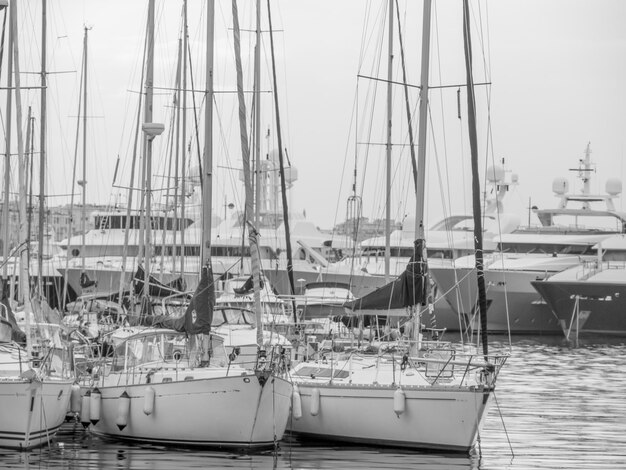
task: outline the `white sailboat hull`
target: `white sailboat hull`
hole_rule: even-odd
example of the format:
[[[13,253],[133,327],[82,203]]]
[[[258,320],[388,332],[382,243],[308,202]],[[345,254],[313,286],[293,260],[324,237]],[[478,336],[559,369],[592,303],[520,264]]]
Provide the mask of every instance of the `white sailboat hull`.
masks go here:
[[[213,447],[254,448],[271,446],[283,437],[289,415],[292,385],[282,378],[270,376],[263,387],[254,374],[193,379],[186,378],[200,375],[197,370],[179,371],[179,380],[167,383],[157,383],[158,377],[151,383],[100,387],[102,412],[101,418],[93,428],[96,433],[119,439],[173,445]],[[120,396],[125,391],[130,398],[130,409],[126,427],[120,430],[116,423]],[[154,390],[153,412],[149,415],[144,412],[147,390],[149,386]]]
[[[12,378],[0,378],[0,447],[25,450],[48,443],[54,436],[66,417],[71,391],[72,379],[45,379],[41,382]]]
[[[397,386],[385,386],[344,384],[323,385],[314,383],[298,382],[302,406],[302,418],[290,420],[290,429],[299,435],[321,439],[389,446],[465,452],[472,449],[490,405],[491,390],[480,387],[471,388],[435,387],[403,387],[406,398],[404,412],[398,415],[394,412],[394,394]],[[311,415],[313,389],[319,390],[319,413],[315,416]]]

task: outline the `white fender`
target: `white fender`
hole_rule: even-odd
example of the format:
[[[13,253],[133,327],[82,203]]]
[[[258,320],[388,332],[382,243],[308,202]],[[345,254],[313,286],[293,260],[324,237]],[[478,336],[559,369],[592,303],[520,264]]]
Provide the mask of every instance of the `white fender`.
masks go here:
[[[406,404],[405,405],[406,397],[405,393],[400,387],[394,392],[393,399],[393,410],[398,417],[404,413]]]
[[[129,418],[130,410],[130,397],[125,390],[118,399],[118,406],[117,411],[116,424],[120,431],[121,431],[127,426]]]
[[[100,419],[101,407],[101,392],[96,388],[92,390],[90,400],[90,404],[89,411],[90,409],[89,418],[93,425],[96,425]]]
[[[155,398],[155,389],[150,386],[146,388],[144,396],[144,401],[143,410],[144,414],[149,415],[154,412]]]
[[[297,420],[302,417],[302,409],[301,396],[298,389],[297,385],[294,385],[292,395],[292,414],[293,418]]]
[[[310,413],[312,416],[316,416],[319,414],[320,410],[320,392],[318,388],[313,388],[311,392]]]
[[[71,388],[70,399],[70,412],[75,413],[80,413],[82,401],[81,392],[80,386],[77,384],[73,384]]]
[[[88,390],[82,398],[81,401],[80,418],[82,426],[85,428],[89,427],[90,423],[90,398],[91,392]]]

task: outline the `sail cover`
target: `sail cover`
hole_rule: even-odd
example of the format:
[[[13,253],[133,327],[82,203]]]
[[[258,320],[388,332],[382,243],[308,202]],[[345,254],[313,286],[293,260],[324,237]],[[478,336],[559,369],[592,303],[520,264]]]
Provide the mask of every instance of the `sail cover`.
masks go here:
[[[415,250],[404,272],[395,280],[358,299],[344,303],[343,306],[352,310],[382,310],[399,309],[419,304],[425,304],[427,296],[427,264],[424,255],[424,249],[425,243],[423,239],[417,239],[415,242]]]
[[[11,305],[9,300],[8,291],[9,283],[4,283],[4,288],[0,292],[0,303],[3,304],[7,315],[7,320],[11,327],[11,340],[21,344],[26,344],[26,334],[22,331],[18,325],[15,317],[12,311]]]
[[[173,329],[180,332],[184,332],[189,335],[198,334],[209,334],[211,330],[211,326],[215,301],[215,292],[212,267],[203,267],[200,281],[184,315],[180,317],[174,318],[167,316],[156,316],[153,321],[153,326]]]
[[[149,281],[149,291],[147,294],[151,297],[166,297],[178,294],[184,291],[184,280],[180,277],[169,283],[165,284],[159,281],[150,274]],[[134,276],[134,286],[135,294],[139,295],[143,292],[145,280],[145,272],[142,266],[139,265]]]

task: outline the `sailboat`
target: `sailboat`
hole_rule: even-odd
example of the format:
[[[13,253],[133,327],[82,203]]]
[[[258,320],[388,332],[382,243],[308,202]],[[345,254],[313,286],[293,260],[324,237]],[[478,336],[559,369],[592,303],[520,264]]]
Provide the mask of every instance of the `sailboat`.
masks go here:
[[[31,326],[31,313],[39,307],[31,303],[29,288],[29,263],[26,250],[22,249],[20,264],[20,299],[25,315],[25,335],[21,334],[12,311],[6,287],[6,270],[2,282],[2,301],[0,305],[0,398],[0,446],[22,450],[26,450],[50,442],[65,419],[74,379],[69,366],[69,353],[63,344],[39,341],[33,341]],[[21,129],[22,119],[17,19],[18,1],[13,0],[8,13],[10,18],[9,47],[9,77],[14,73],[15,82],[16,111],[18,146],[18,156],[20,163],[20,190],[25,192],[25,180],[24,148]],[[45,155],[45,130],[46,24],[46,1],[42,8],[42,123],[41,156]],[[28,238],[26,223],[26,198],[22,196],[20,211],[21,221],[20,236],[23,241]],[[10,98],[12,86],[9,78],[9,97],[7,104],[7,122],[11,122]],[[7,157],[10,153],[10,124],[7,128]],[[5,187],[5,215],[8,214],[8,191]],[[40,249],[39,258],[39,279],[41,280],[42,253]],[[8,183],[9,168],[5,167],[5,184]],[[40,221],[40,247],[42,242],[43,225]],[[22,340],[24,335],[26,347],[14,342]],[[0,9],[7,8],[6,2],[0,2]],[[4,236],[5,255],[8,237]],[[39,295],[43,291],[40,282]]]
[[[103,361],[82,406],[81,419],[84,423],[92,422],[94,433],[131,441],[210,447],[245,448],[271,447],[282,438],[289,415],[292,385],[282,377],[284,356],[271,351],[259,351],[251,363],[236,364],[236,351],[225,352],[223,338],[210,331],[215,300],[214,281],[211,267],[209,262],[203,267],[196,291],[183,316],[156,316],[149,327],[120,328],[113,336],[115,351],[112,360]],[[203,198],[203,247],[209,247],[211,212],[211,170],[212,54],[214,4],[209,1],[207,15],[207,98],[206,102]],[[146,152],[150,152],[151,140],[163,127],[151,122],[152,92],[152,59],[154,51],[154,0],[149,0],[148,16],[145,119],[144,131],[147,135]],[[184,14],[186,19],[186,2],[183,2]]]
[[[74,381],[72,372],[68,366],[70,360],[66,350],[52,347],[38,348],[36,356],[11,338],[19,330],[9,306],[6,296],[0,305],[0,397],[0,447],[27,450],[50,442],[65,419],[70,399],[72,385]]]
[[[402,341],[377,344],[377,351],[342,350],[334,345],[327,351],[321,351],[309,360],[296,365],[291,372],[294,381],[293,418],[289,427],[296,435],[321,439],[413,448],[467,452],[473,447],[488,411],[499,371],[506,360],[506,355],[489,355],[486,339],[487,331],[483,329],[483,352],[460,350],[439,341],[425,341],[421,329],[422,306],[428,302],[427,264],[424,235],[424,202],[423,198],[428,100],[428,77],[431,1],[424,1],[418,156],[418,194],[416,208],[416,236],[413,255],[404,273],[397,279],[369,296],[350,302],[350,306],[368,304],[372,298],[386,303],[386,309],[404,309],[407,318]],[[476,159],[476,135],[470,123],[470,141],[472,145],[473,166],[476,251],[481,252],[480,205]],[[464,1],[464,28],[469,109],[474,113],[471,67],[468,4]],[[390,1],[391,19],[394,2]],[[484,286],[478,286],[484,297]]]

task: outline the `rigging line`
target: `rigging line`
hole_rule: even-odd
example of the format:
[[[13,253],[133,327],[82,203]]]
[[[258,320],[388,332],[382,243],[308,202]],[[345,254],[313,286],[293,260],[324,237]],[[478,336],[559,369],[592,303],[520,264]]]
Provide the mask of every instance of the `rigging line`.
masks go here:
[[[342,169],[340,177],[339,194],[341,194],[343,188],[343,184],[345,177],[349,156],[350,138],[348,134],[344,151],[344,155]],[[358,91],[355,91],[353,101],[352,112],[350,118],[349,127],[349,135],[355,124],[355,116],[357,108],[358,95]],[[340,204],[340,198],[338,197],[337,199],[334,218],[333,223],[334,228],[337,224]],[[331,239],[334,241],[337,231],[333,229]]]
[[[359,52],[359,59],[357,69],[360,71],[363,64],[365,51],[366,37],[366,33],[368,29],[367,24],[368,26],[371,7],[371,0],[366,5],[363,17],[362,24],[362,31],[360,44],[361,48]]]
[[[175,118],[175,127],[176,131],[175,135],[174,168],[174,182],[173,211],[174,223],[178,225],[178,218],[176,210],[178,206],[179,196],[179,188],[180,156],[180,142],[181,108],[180,91],[176,90],[174,94],[175,105],[174,112]],[[179,88],[181,84],[182,60],[182,49],[183,45],[182,37],[178,38],[178,51],[176,77],[175,83]],[[174,229],[172,239],[173,250],[171,259],[174,272],[177,264],[177,255],[175,247],[179,246],[177,241],[178,230]],[[181,7],[181,21],[182,23],[183,12]],[[184,226],[184,216],[181,221]],[[181,252],[185,249],[181,248]],[[181,272],[181,276],[184,274]]]
[[[379,88],[375,85],[368,86],[366,97],[366,103],[371,102],[370,115],[366,132],[366,140],[371,142],[373,133],[374,121],[373,116],[378,89]],[[384,41],[386,19],[386,7],[385,9],[385,13],[379,24],[380,24],[377,45],[375,49],[376,53],[376,59],[373,65],[375,71],[375,75],[378,75],[381,65],[382,50]],[[367,173],[367,169],[370,153],[370,149],[366,148],[363,164],[363,171],[361,177],[361,185],[359,193],[359,197],[363,198]],[[374,192],[378,193],[378,188],[375,188]],[[375,201],[372,201],[372,206],[375,206]],[[370,98],[371,96],[371,101],[367,100]]]
[[[430,130],[433,136],[431,145],[432,145],[434,154],[442,200],[444,203],[444,218],[448,218],[449,214],[445,214],[445,196],[444,187],[447,187],[448,196],[450,191],[449,176],[449,172],[446,172],[447,185],[443,185],[443,176],[442,172],[436,140],[434,137],[434,125],[432,119],[432,113],[429,111],[429,116]],[[466,343],[463,333],[464,329],[461,320],[461,315],[457,313],[457,318],[459,326],[459,331],[461,332],[460,339],[462,344]],[[446,231],[447,245],[449,248],[453,248],[453,240],[452,233],[446,225],[445,229]],[[453,264],[453,271],[455,279],[454,286],[456,295],[458,296],[458,288],[455,287],[459,285],[459,282],[457,276],[456,264]],[[445,137],[444,139],[444,153],[445,151]],[[442,293],[442,297],[447,294]],[[457,308],[457,312],[462,311]]]
[[[229,150],[227,143],[227,139],[224,131],[225,127],[222,121],[222,115],[220,109],[216,100],[214,98],[214,115],[217,121],[218,131],[219,129],[220,140],[225,158],[227,162],[231,161]],[[232,171],[227,172],[229,177],[231,186],[233,188],[237,187],[237,183],[234,175]],[[241,206],[241,200],[237,191],[235,191],[231,196],[240,208]],[[224,186],[224,193],[226,189]]]
[[[280,116],[278,101],[278,94],[275,63],[274,46],[272,27],[272,21],[270,5],[270,0],[267,0],[268,18],[270,34],[270,47],[272,62],[272,71],[274,91],[275,113],[277,132],[278,144],[279,148],[278,151],[281,180],[282,200],[284,213],[283,222],[285,230],[286,244],[288,265],[287,268],[291,291],[292,296],[295,294],[295,285],[293,271],[292,251],[289,227],[289,222],[287,198],[282,145],[282,138]],[[297,318],[295,299],[293,301],[293,311],[294,323],[298,323]]]
[[[496,402],[496,406],[498,410],[498,414],[501,420],[503,427],[511,453],[511,455],[514,459],[515,456],[510,438],[505,424],[504,419],[495,391],[493,388],[492,392],[494,397],[494,401]]]
[[[415,152],[415,145],[413,133],[411,112],[410,110],[405,60],[403,39],[402,34],[402,27],[400,19],[399,4],[398,0],[396,0],[396,10],[398,26],[399,43],[400,47],[402,69],[406,110],[407,120],[407,125],[409,134],[411,161],[415,188],[416,193],[417,191],[417,164]],[[393,22],[393,19],[389,20]]]
[[[286,93],[283,99],[283,108],[285,111],[285,119],[283,119],[283,130],[285,145],[284,143],[285,157],[287,158],[288,166],[291,166],[291,164],[287,148],[288,147],[294,151],[296,155],[299,154],[297,143],[295,147],[291,137],[291,131],[290,124],[292,121],[291,117],[290,94]],[[282,61],[282,80],[286,91],[290,89],[290,83],[288,80],[287,65],[287,61]],[[286,39],[284,34],[278,36],[281,43],[283,56],[287,56],[285,43]],[[281,3],[277,2],[278,17],[282,20],[283,16],[281,9]]]
[[[199,174],[202,175],[202,153],[200,149],[199,134],[198,118],[195,98],[195,94],[192,93],[193,112],[195,131],[196,132],[195,137],[197,149],[197,153],[199,169]],[[190,41],[187,41],[188,50],[189,68],[190,68],[189,72],[191,84],[191,88],[194,89],[194,84],[192,63],[191,56]],[[202,190],[203,178],[200,178],[200,186]],[[188,35],[187,30],[184,34]],[[204,96],[201,100],[204,101]],[[187,148],[187,145],[184,147]]]
[[[451,194],[450,169],[450,165],[448,157],[448,142],[444,118],[441,122],[441,128],[443,144],[443,154],[446,180],[446,184],[441,186],[442,206],[444,217],[448,217],[452,212],[451,202],[452,198]],[[434,15],[437,58],[439,81],[441,82],[442,78],[441,61],[441,45],[438,18],[437,4],[433,5],[435,11]],[[442,116],[445,116],[443,98],[443,94],[439,91],[439,102]],[[452,234],[447,229],[448,246],[452,246]],[[464,165],[464,157],[461,164]],[[434,137],[434,128],[433,135]]]
[[[483,22],[483,18],[480,0],[478,0],[478,20],[474,19],[477,24],[477,28],[480,33],[479,37],[479,41],[481,48],[481,55],[483,63],[483,68],[485,75],[490,77],[491,75],[487,75],[488,65],[487,57],[491,57],[485,54],[485,47],[489,48],[489,43],[485,42]],[[487,36],[488,34],[488,27],[487,30]]]
[[[143,93],[140,93],[137,105],[137,109],[131,167],[129,187],[127,198],[127,202],[125,226],[130,227],[132,204],[134,191],[129,188],[134,188],[135,172],[137,164],[138,143],[140,131],[141,116],[143,101]],[[124,281],[126,269],[126,264],[128,253],[128,247],[130,230],[124,230],[124,242],[122,250],[122,257],[120,281],[118,292],[119,292],[118,301],[122,306],[124,287]],[[142,65],[140,79],[140,84],[144,82],[145,67],[143,66],[147,54],[148,42],[148,35],[144,33],[144,49],[142,57]]]
[[[81,119],[78,119],[76,130],[74,152],[74,159],[72,173],[72,180],[70,201],[68,219],[68,239],[67,254],[71,253],[72,224],[73,222],[74,198],[76,179],[80,127]],[[64,282],[64,288],[61,305],[64,310],[65,307],[65,302],[68,294],[67,290],[68,278],[69,257],[67,255],[65,263]],[[79,89],[80,91],[84,85],[84,68],[82,65],[79,83]],[[78,111],[79,116],[82,108],[82,99],[83,93],[79,92]],[[83,51],[83,62],[85,59],[85,51]]]
[[[417,85],[409,84],[406,81],[402,82],[375,77],[363,75],[361,74],[357,74],[357,78],[361,78],[369,80],[392,84],[397,85],[401,85],[404,87],[409,87],[414,88],[421,89],[421,86]]]
[[[171,188],[169,182],[172,177],[173,156],[178,147],[174,147],[178,142],[178,115],[177,111],[178,99],[177,93],[173,93],[172,100],[174,107],[170,117],[170,125],[168,131],[167,142],[164,147],[167,151],[169,155],[167,159],[167,184],[165,198],[164,221],[166,221],[169,211],[170,192]],[[160,262],[159,265],[161,271],[163,273],[166,242],[166,236],[167,228],[165,225],[162,229]],[[179,38],[178,43],[178,52],[176,72],[176,84],[180,78],[180,70],[181,66],[180,61],[181,40]],[[177,220],[175,212],[176,203],[172,207],[172,213],[175,225]],[[172,245],[176,247],[176,228],[173,233],[173,240]],[[175,271],[175,264],[174,262],[172,271]],[[174,168],[177,175],[178,168]],[[178,185],[176,179],[174,185]]]

